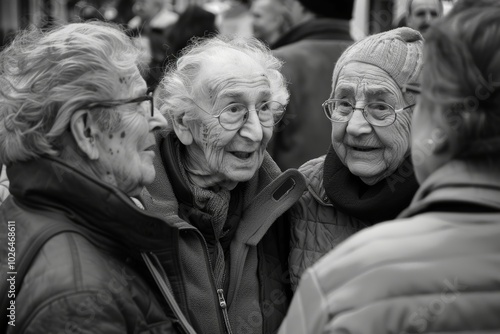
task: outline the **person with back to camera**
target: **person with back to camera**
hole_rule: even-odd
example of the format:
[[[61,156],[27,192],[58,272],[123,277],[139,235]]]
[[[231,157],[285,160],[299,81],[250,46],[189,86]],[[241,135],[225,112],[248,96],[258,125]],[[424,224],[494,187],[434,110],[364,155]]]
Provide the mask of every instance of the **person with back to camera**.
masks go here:
[[[156,253],[164,253],[169,247],[169,233],[162,220],[138,208],[130,196],[138,196],[145,184],[153,182],[155,175],[152,147],[155,143],[153,130],[166,128],[166,119],[155,110],[137,66],[139,52],[123,32],[110,24],[96,23],[73,23],[47,32],[32,30],[21,33],[0,55],[0,161],[7,166],[11,194],[0,207],[0,268],[2,273],[16,272],[0,283],[2,321],[0,325],[2,333],[58,333],[66,331],[84,333],[177,333],[178,319],[171,318],[168,301],[162,295],[148,269],[154,272],[151,265]],[[28,261],[30,252],[35,252],[33,260],[23,276],[23,261]]]
[[[283,0],[288,7],[292,18],[292,28],[281,36],[271,47],[275,56],[284,62],[282,72],[289,84],[290,98],[285,119],[276,127],[274,136],[269,145],[268,151],[281,169],[297,168],[309,160],[325,154],[329,148],[331,128],[328,121],[325,121],[321,104],[330,95],[331,77],[335,63],[341,55],[353,42],[350,32],[350,23],[354,4],[354,0],[331,1],[319,0]]]
[[[496,1],[462,1],[443,19],[429,29],[425,45],[421,95],[413,116],[412,129],[412,156],[418,181],[421,185],[410,206],[395,221],[379,224],[354,236],[319,261],[304,274],[280,333],[496,333],[500,331],[500,283],[498,279],[500,269],[500,249],[497,242],[500,237],[500,78],[500,4]]]
[[[291,249],[289,261],[291,272],[292,287],[296,288],[303,271],[346,238],[364,228],[395,217],[408,206],[418,186],[414,176],[410,156],[410,129],[412,108],[414,104],[414,94],[402,92],[403,85],[417,82],[422,68],[422,51],[423,39],[418,32],[409,28],[400,28],[365,38],[348,48],[339,59],[333,72],[331,96],[323,104],[324,111],[332,126],[331,147],[326,155],[305,163],[299,170],[305,175],[308,182],[307,190],[291,210]]]
[[[201,333],[274,333],[278,328],[287,310],[291,293],[288,277],[289,225],[280,217],[293,205],[305,188],[305,179],[296,169],[282,173],[266,152],[266,147],[272,135],[274,126],[282,118],[288,98],[285,80],[279,71],[281,64],[260,41],[253,39],[218,37],[201,40],[184,50],[182,55],[166,74],[156,92],[160,111],[169,117],[169,133],[158,133],[155,164],[157,171],[156,179],[142,196],[146,209],[163,216],[175,231],[172,242],[177,250],[176,256],[160,259],[178,302],[195,329]]]

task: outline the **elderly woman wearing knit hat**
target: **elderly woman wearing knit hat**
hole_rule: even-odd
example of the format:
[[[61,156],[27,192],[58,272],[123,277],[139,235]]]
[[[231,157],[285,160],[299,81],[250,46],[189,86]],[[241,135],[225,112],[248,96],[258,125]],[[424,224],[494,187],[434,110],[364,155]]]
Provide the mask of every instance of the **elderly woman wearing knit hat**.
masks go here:
[[[304,164],[300,169],[309,181],[308,189],[291,210],[292,231],[289,261],[292,286],[295,289],[304,270],[341,242],[361,229],[386,220],[394,219],[410,202],[418,187],[410,159],[410,126],[415,97],[404,90],[405,85],[417,84],[421,70],[423,40],[421,34],[409,28],[400,28],[365,38],[348,48],[339,59],[333,72],[332,89],[329,99],[323,103],[324,112],[332,125],[332,144],[327,154]]]

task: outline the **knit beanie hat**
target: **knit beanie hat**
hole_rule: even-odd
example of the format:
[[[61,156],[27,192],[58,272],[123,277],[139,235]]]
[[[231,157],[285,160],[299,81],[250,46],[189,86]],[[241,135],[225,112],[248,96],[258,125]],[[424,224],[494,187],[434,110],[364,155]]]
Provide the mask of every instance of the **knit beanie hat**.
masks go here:
[[[354,0],[299,0],[303,7],[310,11],[319,17],[323,17],[343,19],[350,20],[352,16]]]
[[[341,56],[337,62],[333,74],[332,81],[334,89],[340,72],[346,65],[352,62],[360,62],[374,65],[387,72],[400,88],[405,84],[414,84],[418,83],[423,63],[423,38],[419,32],[407,27],[403,27],[392,30],[367,37],[355,43],[346,50]]]

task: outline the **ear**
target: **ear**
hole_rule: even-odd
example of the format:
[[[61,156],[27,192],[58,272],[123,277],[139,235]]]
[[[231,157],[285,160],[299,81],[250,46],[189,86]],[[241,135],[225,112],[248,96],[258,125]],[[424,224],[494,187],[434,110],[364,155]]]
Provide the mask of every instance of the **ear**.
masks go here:
[[[434,130],[433,133],[431,141],[432,141],[431,149],[433,154],[443,154],[447,152],[448,151],[450,147],[449,142],[450,144],[450,139],[448,134],[446,130],[441,127],[437,126]]]
[[[186,117],[186,115],[184,112],[179,115],[174,115],[174,117],[172,117],[173,128],[177,136],[182,143],[186,146],[188,146],[192,144],[193,140],[193,136],[190,130],[185,121]]]
[[[70,120],[70,126],[72,135],[76,143],[81,150],[92,160],[97,160],[99,157],[99,151],[96,144],[96,135],[98,130],[96,125],[92,121],[90,116],[88,110],[77,110],[72,116]]]

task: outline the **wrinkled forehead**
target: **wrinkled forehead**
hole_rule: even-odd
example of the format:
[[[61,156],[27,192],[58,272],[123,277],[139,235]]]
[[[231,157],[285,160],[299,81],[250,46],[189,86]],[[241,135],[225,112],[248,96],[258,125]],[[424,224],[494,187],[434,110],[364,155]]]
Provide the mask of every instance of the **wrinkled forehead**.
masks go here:
[[[270,90],[270,83],[267,71],[259,64],[249,56],[241,52],[235,50],[231,50],[224,53],[208,58],[202,63],[200,71],[197,78],[197,92],[213,100],[226,91],[244,90],[256,88]]]
[[[337,81],[336,83],[332,85],[332,91],[331,96],[337,96],[341,95],[352,96],[356,95],[356,91],[362,90],[367,97],[376,97],[392,95],[397,98],[402,97],[402,92],[395,80],[384,70],[377,66],[371,64],[360,62],[351,62],[346,65],[340,70]]]

